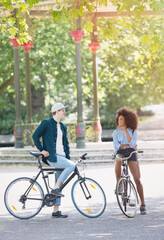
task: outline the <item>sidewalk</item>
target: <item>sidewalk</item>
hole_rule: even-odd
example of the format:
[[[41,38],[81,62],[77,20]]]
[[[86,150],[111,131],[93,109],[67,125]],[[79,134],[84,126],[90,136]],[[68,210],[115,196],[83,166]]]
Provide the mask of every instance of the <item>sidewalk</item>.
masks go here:
[[[152,110],[155,114],[155,115],[151,117],[147,120],[143,122],[139,125],[138,132],[138,139],[141,140],[153,140],[151,141],[158,140],[164,140],[164,103],[159,104],[161,105],[154,105],[147,107],[144,108],[147,110]]]

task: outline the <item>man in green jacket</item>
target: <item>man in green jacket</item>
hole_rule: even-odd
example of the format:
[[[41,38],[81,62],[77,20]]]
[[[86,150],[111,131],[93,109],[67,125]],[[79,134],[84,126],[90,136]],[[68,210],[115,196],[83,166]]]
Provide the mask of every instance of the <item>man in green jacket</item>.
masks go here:
[[[61,197],[65,196],[60,192],[60,187],[66,179],[75,168],[75,164],[70,160],[70,153],[68,140],[67,135],[67,128],[60,120],[65,116],[65,109],[69,106],[65,106],[60,102],[53,105],[51,109],[52,113],[53,113],[53,117],[48,119],[43,120],[35,131],[33,135],[33,139],[36,147],[43,154],[42,160],[53,167],[58,168],[62,168],[65,170],[56,172],[56,182],[54,190],[51,192],[60,198],[57,198],[54,206],[54,210],[51,216],[58,218],[65,218],[69,215],[63,214],[59,211],[59,207],[61,202]],[[42,138],[42,142],[41,144],[40,138]]]

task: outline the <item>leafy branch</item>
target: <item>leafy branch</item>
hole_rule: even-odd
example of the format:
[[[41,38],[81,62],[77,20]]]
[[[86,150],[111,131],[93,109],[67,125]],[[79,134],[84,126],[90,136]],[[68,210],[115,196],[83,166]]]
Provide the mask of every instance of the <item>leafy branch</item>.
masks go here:
[[[130,0],[132,1],[126,0],[113,0],[109,1],[105,0],[96,0],[98,1],[93,0],[87,1],[89,0],[56,0],[52,2],[53,8],[49,9],[48,13],[52,13],[52,16],[55,22],[61,22],[65,21],[70,22],[74,29],[76,26],[76,21],[80,16],[82,19],[82,28],[88,31],[92,31],[93,26],[92,19],[97,7],[102,5],[106,7],[108,6],[108,2],[110,2],[117,7],[118,14],[126,11],[127,13],[134,12],[135,16],[140,16],[143,11],[146,10],[147,5],[155,11],[160,12],[164,8],[164,4],[163,0],[158,1],[152,0]],[[1,14],[0,23],[0,28],[3,34],[9,35],[10,38],[19,37],[19,43],[27,42],[31,40],[31,37],[28,32],[28,26],[26,21],[26,17],[29,16],[31,8],[40,2],[47,2],[44,0],[41,1],[37,0],[0,0],[0,4],[3,6],[0,9],[0,16]]]

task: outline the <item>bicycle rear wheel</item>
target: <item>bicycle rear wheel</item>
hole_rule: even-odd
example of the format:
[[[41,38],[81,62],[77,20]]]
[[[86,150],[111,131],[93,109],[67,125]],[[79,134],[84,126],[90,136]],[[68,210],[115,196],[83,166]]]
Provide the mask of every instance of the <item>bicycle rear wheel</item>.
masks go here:
[[[136,190],[133,183],[132,184],[131,180],[121,177],[118,181],[116,187],[116,195],[119,206],[121,210],[127,217],[131,218],[135,216],[138,208],[138,198]]]
[[[5,205],[10,214],[17,218],[22,219],[28,219],[33,217],[39,213],[43,206],[44,193],[42,188],[39,183],[30,178],[24,177],[16,179],[10,183],[6,189],[4,196],[4,199]]]
[[[72,200],[75,207],[81,214],[87,217],[94,218],[99,217],[104,211],[106,207],[106,199],[105,194],[103,190],[99,184],[95,181],[89,178],[84,178],[86,177],[78,179],[74,184],[73,183],[71,194]]]

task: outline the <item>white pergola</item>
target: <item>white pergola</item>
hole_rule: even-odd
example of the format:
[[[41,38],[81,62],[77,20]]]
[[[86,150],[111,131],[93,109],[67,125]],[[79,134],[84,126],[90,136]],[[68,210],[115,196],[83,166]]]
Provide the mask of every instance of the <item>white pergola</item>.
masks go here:
[[[49,14],[48,11],[52,9],[54,10],[52,11],[60,11],[56,9],[56,1],[51,0],[51,1],[40,2],[37,4],[35,4],[32,8],[30,12],[30,16],[33,17],[37,17],[35,16],[42,17],[49,17],[53,14],[50,12]],[[111,17],[128,16],[132,16],[135,14],[131,12],[131,13],[124,12],[118,13],[117,8],[115,5],[114,7],[110,1],[109,0],[107,6],[96,6],[96,2],[95,5],[95,10],[94,15],[95,13],[97,17]],[[142,13],[142,15],[157,15],[159,14],[151,9],[150,8],[148,4],[145,4],[145,9]],[[3,7],[1,5],[0,8],[1,12],[4,9],[3,14],[8,15],[8,11]],[[16,4],[12,6],[15,8],[17,8]],[[163,15],[164,11],[162,11],[162,13]],[[156,0],[158,1],[160,0]]]
[[[110,1],[108,1],[108,3],[106,7],[104,6],[95,6],[95,10],[94,14],[96,14],[96,17],[111,17],[128,16],[132,16],[135,14],[133,13],[128,13],[126,12],[118,13],[117,8],[115,5],[114,7]],[[41,2],[37,4],[31,9],[30,16],[36,17],[37,16],[41,17],[51,16],[52,13],[46,13],[51,9],[53,9],[53,11],[60,11],[56,9],[56,3],[52,0],[53,1],[49,1]],[[150,9],[149,5],[145,5],[145,9],[142,13],[142,15],[157,15],[158,13]]]

